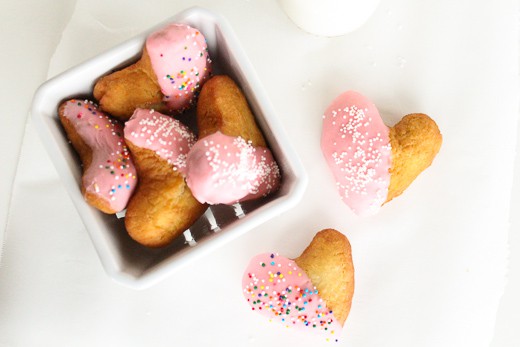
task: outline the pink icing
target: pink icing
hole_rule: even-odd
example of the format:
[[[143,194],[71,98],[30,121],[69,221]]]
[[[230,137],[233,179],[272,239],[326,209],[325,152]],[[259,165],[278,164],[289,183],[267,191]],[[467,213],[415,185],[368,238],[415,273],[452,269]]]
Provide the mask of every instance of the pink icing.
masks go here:
[[[187,183],[196,199],[202,203],[217,204],[231,204],[241,201],[249,200],[264,196],[274,191],[278,188],[280,180],[280,171],[269,149],[262,147],[254,147],[240,137],[233,137],[225,135],[220,132],[216,132],[198,141],[188,155],[187,164]]]
[[[183,24],[170,24],[164,28],[149,35],[146,41],[146,48],[151,60],[152,67],[157,77],[158,82],[164,95],[164,101],[171,111],[181,111],[189,107],[204,82],[210,74],[210,65],[211,61],[209,57],[205,38],[198,30]]]
[[[334,317],[333,312],[327,308],[326,303],[319,295],[318,291],[306,274],[293,260],[271,253],[263,253],[252,258],[243,276],[242,285],[244,296],[253,310],[258,312],[273,320],[290,327],[308,330],[315,330],[338,335],[343,327]]]
[[[363,216],[375,214],[386,200],[390,180],[391,154],[391,148],[389,136],[389,129],[383,122],[376,107],[368,98],[354,91],[347,91],[336,98],[328,108],[323,117],[323,125],[321,141],[321,148],[325,158],[335,178],[340,195],[344,202],[357,214]]]
[[[119,212],[125,208],[129,199],[135,188],[137,182],[135,168],[126,145],[123,139],[123,126],[117,121],[109,117],[99,110],[95,104],[90,101],[68,100],[65,105],[63,114],[73,125],[76,131],[88,147],[92,148],[92,162],[88,169],[83,174],[82,183],[86,191],[100,197],[106,201],[112,210]]]
[[[187,154],[195,143],[196,139],[190,129],[179,121],[171,117],[152,110],[144,109],[136,109],[133,115],[125,124],[124,133],[125,139],[137,146],[143,148],[150,149],[173,166],[173,169],[185,174],[186,170],[186,162]]]

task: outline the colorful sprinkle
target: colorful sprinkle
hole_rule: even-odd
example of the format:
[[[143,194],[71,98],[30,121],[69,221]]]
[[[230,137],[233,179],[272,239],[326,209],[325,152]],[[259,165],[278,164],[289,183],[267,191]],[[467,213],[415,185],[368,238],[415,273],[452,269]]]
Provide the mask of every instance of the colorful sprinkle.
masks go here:
[[[120,177],[128,175],[135,177],[135,169],[129,155],[129,151],[121,137],[123,125],[97,109],[97,105],[89,100],[80,101],[73,99],[66,102],[63,112],[63,116],[69,119],[86,145],[92,149],[92,164],[83,174],[82,179],[86,192],[94,193],[109,203],[113,211],[120,211],[124,209],[136,185],[136,180],[127,184],[128,188],[124,191],[114,189],[120,185],[115,183]],[[124,160],[125,165],[110,165]]]
[[[311,281],[299,267],[291,260],[274,253],[265,253],[256,256],[251,261],[244,274],[243,281],[243,293],[246,300],[262,314],[269,317],[270,321],[278,321],[288,327],[318,331],[328,334],[333,334],[335,330],[341,329],[341,325],[335,320],[332,310],[328,309],[319,295],[318,289],[312,285]],[[281,265],[274,273],[269,267],[265,267],[266,262]],[[278,278],[293,278],[289,281],[272,281]],[[288,276],[296,271],[301,277]],[[249,297],[254,297],[255,301],[249,301]],[[274,283],[267,286],[266,283]],[[335,329],[330,329],[331,325]]]
[[[170,164],[173,170],[177,170],[184,174],[186,167],[186,161],[187,155],[197,139],[191,130],[179,121],[169,116],[164,115],[158,112],[151,112],[146,109],[137,109],[134,113],[130,120],[126,123],[124,131],[126,140],[142,148],[146,148],[152,150],[159,156]]]
[[[195,34],[196,29],[184,24],[170,24],[162,29],[149,35],[146,42],[146,47],[149,54],[153,69],[158,79],[159,84],[164,95],[163,101],[172,111],[175,110],[180,112],[192,105],[200,90],[200,86],[209,78],[211,61],[208,54],[206,41],[202,35]],[[187,83],[190,79],[195,82]],[[205,52],[200,55],[200,51]],[[205,71],[200,74],[199,71]]]

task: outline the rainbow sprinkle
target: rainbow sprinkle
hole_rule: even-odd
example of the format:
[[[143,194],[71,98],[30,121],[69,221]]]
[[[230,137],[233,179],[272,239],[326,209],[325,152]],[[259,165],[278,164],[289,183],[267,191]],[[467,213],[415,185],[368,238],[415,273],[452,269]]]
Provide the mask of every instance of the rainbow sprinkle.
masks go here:
[[[332,310],[328,309],[325,302],[319,295],[319,291],[311,282],[305,273],[293,260],[280,256],[275,253],[264,253],[254,257],[247,268],[243,278],[243,293],[252,310],[260,313],[270,318],[270,320],[284,324],[286,328],[293,327],[308,330],[320,331],[331,335],[340,330],[342,326],[335,320]]]

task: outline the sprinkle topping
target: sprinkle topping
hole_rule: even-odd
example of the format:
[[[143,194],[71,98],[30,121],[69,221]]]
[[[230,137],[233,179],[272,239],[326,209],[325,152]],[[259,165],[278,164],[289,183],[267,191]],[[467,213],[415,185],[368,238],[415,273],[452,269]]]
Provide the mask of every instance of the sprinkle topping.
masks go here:
[[[63,114],[74,126],[77,132],[87,146],[92,149],[92,163],[83,174],[82,181],[86,191],[98,195],[110,204],[111,209],[118,212],[124,209],[137,183],[135,168],[123,138],[123,125],[116,120],[105,115],[92,101],[72,99],[66,102]]]
[[[209,56],[206,40],[198,30],[184,24],[171,24],[160,30],[153,33],[146,39],[146,48],[159,84],[164,95],[163,100],[172,111],[182,111],[190,106],[200,91],[202,85],[208,77],[210,73],[211,60]]]
[[[293,260],[280,256],[275,253],[263,253],[252,258],[244,274],[242,282],[243,294],[252,309],[266,316],[271,320],[284,324],[287,328],[292,327],[300,329],[320,331],[332,335],[341,331],[341,325],[335,320],[332,310],[328,309],[316,288],[305,273]]]
[[[155,151],[155,153],[172,165],[173,170],[177,170],[183,174],[186,172],[186,164],[187,154],[194,144],[196,140],[195,136],[189,128],[176,119],[148,109],[136,109],[129,121],[125,124],[124,135],[126,140],[141,148],[146,148]]]
[[[274,191],[279,187],[280,177],[280,171],[269,149],[262,147],[255,147],[240,137],[233,137],[225,135],[220,132],[216,132],[198,141],[189,153],[187,161],[187,183],[195,197],[202,203],[218,204],[219,203],[230,204],[264,196]]]
[[[336,98],[326,111],[323,117],[323,126],[321,144],[322,151],[335,178],[337,187],[341,197],[348,206],[356,213],[360,215],[370,215],[377,212],[386,199],[390,180],[391,152],[388,127],[384,124],[375,105],[362,95],[352,91],[348,91]]]

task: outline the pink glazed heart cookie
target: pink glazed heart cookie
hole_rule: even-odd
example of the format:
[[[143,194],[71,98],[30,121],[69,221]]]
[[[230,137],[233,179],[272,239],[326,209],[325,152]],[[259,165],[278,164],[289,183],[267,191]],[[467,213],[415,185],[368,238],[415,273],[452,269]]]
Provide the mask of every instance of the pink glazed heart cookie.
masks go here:
[[[327,339],[336,339],[339,335],[350,311],[354,289],[354,270],[350,245],[347,238],[341,233],[333,229],[326,229],[317,233],[311,243],[299,257],[293,260],[282,256],[276,253],[263,253],[252,258],[244,274],[242,284],[244,296],[253,311],[258,312],[271,320],[296,329],[320,331],[327,334]]]
[[[147,37],[141,58],[135,63],[125,68],[102,77],[95,84],[93,94],[99,102],[101,108],[115,117],[124,120],[128,120],[136,108],[147,108],[170,114],[175,114],[183,111],[193,105],[201,87],[211,73],[211,63],[205,38],[199,30],[184,24],[172,23],[154,32]]]
[[[423,170],[430,166],[442,143],[442,136],[435,122],[428,116],[420,113],[407,115],[392,128],[387,127],[383,122],[376,107],[368,98],[354,91],[347,91],[336,98],[324,113],[321,146],[322,152],[333,175],[341,198],[355,213],[361,216],[373,215],[378,212],[381,206],[403,192]]]
[[[147,247],[162,247],[167,245],[188,228],[204,213],[206,206],[198,202],[193,196],[185,181],[184,176],[186,169],[186,155],[195,142],[195,136],[190,129],[179,121],[171,117],[152,110],[142,109],[136,109],[130,120],[125,123],[124,135],[135,163],[139,177],[139,184],[128,205],[125,221],[126,230],[132,239]]]
[[[61,104],[58,111],[61,123],[66,132],[68,138],[79,155],[83,169],[81,189],[85,199],[89,204],[106,213],[111,214],[122,211],[126,206],[137,184],[135,167],[123,137],[123,125],[100,111],[92,101],[72,99]]]
[[[280,186],[281,177],[280,170],[268,146],[243,93],[239,87],[228,75],[215,75],[204,84],[197,103],[197,124],[200,138],[188,155],[187,164],[187,182],[195,197],[201,202],[206,202],[210,204],[233,204],[266,196],[276,191]]]

